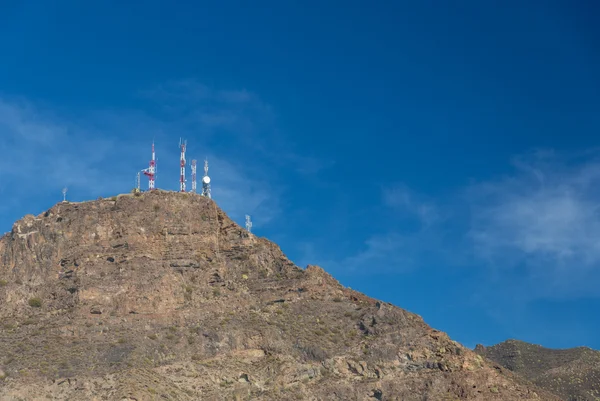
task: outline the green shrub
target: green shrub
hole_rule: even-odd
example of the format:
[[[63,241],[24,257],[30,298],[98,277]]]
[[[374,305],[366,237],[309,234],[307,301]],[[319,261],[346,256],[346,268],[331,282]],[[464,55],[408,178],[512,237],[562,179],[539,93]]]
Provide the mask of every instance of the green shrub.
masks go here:
[[[0,287],[6,286],[8,283],[6,280],[0,280]]]
[[[36,298],[30,298],[28,302],[29,306],[38,308],[42,306],[42,302],[40,298],[34,297]]]

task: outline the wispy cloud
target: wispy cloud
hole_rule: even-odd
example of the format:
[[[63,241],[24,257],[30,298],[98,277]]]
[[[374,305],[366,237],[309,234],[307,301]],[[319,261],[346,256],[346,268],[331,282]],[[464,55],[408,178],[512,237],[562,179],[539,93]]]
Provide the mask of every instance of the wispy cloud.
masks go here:
[[[480,300],[506,296],[507,291],[522,300],[563,297],[600,296],[596,283],[600,281],[600,154],[596,152],[568,156],[549,151],[537,151],[529,155],[516,157],[512,161],[513,171],[505,176],[456,189],[453,194],[437,199],[420,194],[402,183],[383,189],[381,201],[391,212],[377,215],[386,222],[381,232],[365,232],[362,246],[349,256],[324,260],[332,270],[365,274],[375,271],[401,271],[438,266],[445,269],[459,269],[465,274],[479,276],[475,297]]]
[[[440,214],[438,208],[433,201],[426,199],[424,196],[417,193],[404,184],[400,183],[390,187],[384,188],[382,193],[383,203],[389,207],[393,208],[397,212],[405,215],[416,216],[424,225],[428,226],[436,222],[440,219]]]
[[[114,141],[110,138],[90,135],[90,131],[83,130],[74,124],[65,122],[49,113],[35,108],[32,104],[21,101],[10,102],[0,98],[0,169],[2,173],[2,182],[0,188],[6,190],[9,185],[12,193],[28,192],[34,189],[41,191],[54,189],[59,190],[65,185],[70,185],[86,187],[93,196],[109,188],[110,178],[103,173],[101,164],[114,147]]]
[[[468,189],[467,198],[471,211],[471,227],[468,234],[475,255],[496,269],[518,268],[524,271],[523,281],[536,280],[537,292],[549,294],[584,294],[590,291],[600,296],[600,292],[589,285],[591,277],[600,277],[600,161],[595,156],[582,158],[565,158],[549,152],[537,152],[531,156],[518,158],[514,160],[515,174],[501,179],[475,185]]]
[[[388,233],[371,236],[364,243],[362,249],[357,253],[341,260],[335,265],[341,270],[352,274],[391,273],[400,273],[416,268],[418,261],[414,252],[415,237],[393,233]]]
[[[211,157],[211,166],[217,173],[218,186],[214,186],[213,197],[218,200],[219,205],[228,213],[230,217],[239,223],[243,222],[246,214],[253,215],[254,224],[259,227],[268,223],[281,213],[279,198],[281,190],[271,183],[268,175],[257,173],[252,176],[245,174],[244,166],[234,161],[230,161],[216,157]]]
[[[270,106],[257,95],[247,90],[225,90],[211,88],[193,79],[166,82],[152,89],[140,91],[140,96],[154,106],[156,114],[182,128],[193,128],[200,129],[206,141],[217,139],[224,134],[235,135],[237,140],[246,144],[258,146],[260,143],[255,140],[258,132],[267,137],[273,135],[275,116]]]
[[[355,234],[365,236],[357,246],[347,248],[353,250],[345,255],[330,256],[324,259],[318,256],[332,254],[326,250],[317,250],[315,244],[306,244],[298,251],[303,255],[300,259],[304,262],[314,258],[312,263],[319,263],[337,274],[358,275],[381,274],[399,274],[414,270],[426,265],[435,257],[449,249],[441,245],[444,232],[439,208],[433,200],[413,190],[404,184],[397,184],[382,189],[380,201],[384,208],[379,205],[369,215],[373,218],[385,220],[385,224],[374,223],[375,230],[357,230]]]
[[[224,149],[233,157],[242,158],[250,154],[264,163],[271,163],[273,169],[283,168],[290,169],[302,175],[313,175],[332,165],[333,161],[325,161],[311,155],[302,154],[296,150],[291,139],[279,129],[276,114],[272,106],[255,93],[246,89],[217,89],[209,87],[193,79],[167,82],[150,90],[140,92],[140,96],[152,105],[157,115],[162,116],[162,120],[171,122],[169,129],[193,132],[198,135],[202,135],[204,144],[216,150]]]

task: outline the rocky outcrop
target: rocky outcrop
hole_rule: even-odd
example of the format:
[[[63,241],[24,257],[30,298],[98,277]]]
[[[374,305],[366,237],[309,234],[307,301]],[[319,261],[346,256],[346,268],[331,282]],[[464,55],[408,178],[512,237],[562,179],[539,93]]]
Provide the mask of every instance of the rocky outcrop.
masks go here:
[[[509,340],[487,348],[481,345],[476,346],[475,352],[492,360],[512,371],[519,374],[543,388],[558,395],[569,401],[595,401],[600,399],[600,352],[586,347],[582,347],[566,349],[551,349],[517,340]]]
[[[290,262],[275,244],[247,233],[224,214],[213,201],[197,195],[156,191],[135,196],[126,195],[84,203],[61,203],[39,216],[24,216],[0,242],[0,400],[34,399],[145,400],[151,399],[196,400],[250,399],[271,400],[551,400],[557,399],[450,339],[447,335],[426,325],[419,316],[344,287],[317,265],[301,269]]]

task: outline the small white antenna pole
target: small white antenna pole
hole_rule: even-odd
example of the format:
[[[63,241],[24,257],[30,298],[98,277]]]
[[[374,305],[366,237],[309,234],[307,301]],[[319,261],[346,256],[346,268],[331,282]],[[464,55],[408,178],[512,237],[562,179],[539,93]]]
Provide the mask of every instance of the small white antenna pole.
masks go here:
[[[138,193],[140,191],[141,183],[141,172],[138,172],[136,175],[136,187],[135,187]]]
[[[246,215],[245,217],[246,221],[245,226],[246,224],[246,229],[250,234],[251,232],[252,226],[251,217],[250,215]]]
[[[186,141],[185,141],[180,138],[180,146],[181,150],[180,163],[180,192],[184,192],[186,191],[185,178],[185,171],[186,161],[185,157],[186,147]]]
[[[66,197],[66,193],[67,195],[68,187],[67,189],[66,187],[62,189],[63,199],[63,203],[66,203],[67,202]]]
[[[194,158],[191,163],[192,183],[192,193],[196,193],[197,191],[197,181],[196,177],[197,167],[197,162]]]

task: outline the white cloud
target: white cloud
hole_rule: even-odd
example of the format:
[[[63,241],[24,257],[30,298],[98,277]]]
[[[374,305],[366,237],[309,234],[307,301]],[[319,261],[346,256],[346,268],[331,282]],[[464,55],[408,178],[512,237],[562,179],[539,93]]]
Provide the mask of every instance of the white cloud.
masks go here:
[[[551,152],[539,152],[528,158],[521,158],[515,161],[516,171],[514,175],[491,182],[475,185],[467,191],[469,205],[471,209],[471,228],[468,234],[476,256],[488,262],[497,269],[518,268],[525,269],[523,280],[535,280],[541,292],[555,291],[565,293],[592,290],[585,282],[600,272],[600,162],[594,158],[578,159],[562,159]]]
[[[61,189],[65,184],[85,187],[95,195],[107,189],[111,179],[102,172],[101,163],[114,146],[112,139],[95,136],[72,124],[64,122],[48,113],[37,109],[31,104],[23,102],[11,102],[0,99],[0,168],[2,175],[1,189],[6,190],[11,186],[11,192],[16,193],[23,191]]]
[[[387,233],[370,237],[364,243],[363,250],[353,255],[342,260],[339,264],[340,268],[351,273],[359,272],[364,274],[390,272],[398,273],[415,268],[415,254],[409,250],[413,244],[411,237],[401,235],[397,233]]]
[[[256,173],[252,176],[247,174],[243,166],[235,163],[235,160],[229,161],[213,156],[210,163],[211,171],[215,171],[214,177],[218,183],[212,191],[213,198],[217,200],[220,207],[227,212],[229,216],[240,224],[244,223],[245,213],[253,216],[253,222],[256,228],[266,224],[281,213],[278,201],[280,193],[269,181],[268,175],[260,176]]]
[[[439,220],[440,216],[438,207],[431,201],[413,191],[404,184],[398,184],[392,187],[385,188],[382,195],[384,204],[399,212],[415,216],[426,226],[431,225]]]

